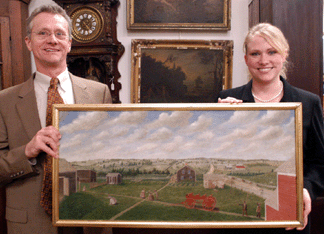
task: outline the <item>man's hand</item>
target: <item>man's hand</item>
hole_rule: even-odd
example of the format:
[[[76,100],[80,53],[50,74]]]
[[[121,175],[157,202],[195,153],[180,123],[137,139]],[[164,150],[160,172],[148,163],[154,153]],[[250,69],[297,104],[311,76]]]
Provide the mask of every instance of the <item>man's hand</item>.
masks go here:
[[[218,98],[218,103],[233,103],[231,104],[238,103],[243,103],[243,101],[232,97],[228,97],[224,99]]]
[[[303,203],[304,207],[303,212],[304,225],[305,226],[296,228],[298,230],[303,230],[306,226],[308,222],[308,215],[310,214],[311,210],[311,199],[308,191],[304,187],[303,192]],[[286,228],[286,230],[291,230],[294,228]]]
[[[28,144],[27,144],[25,149],[25,153],[28,159],[34,158],[38,156],[39,153],[44,152],[49,155],[55,158],[58,158],[58,154],[59,140],[61,139],[61,135],[55,127],[51,126],[50,126],[40,129]]]

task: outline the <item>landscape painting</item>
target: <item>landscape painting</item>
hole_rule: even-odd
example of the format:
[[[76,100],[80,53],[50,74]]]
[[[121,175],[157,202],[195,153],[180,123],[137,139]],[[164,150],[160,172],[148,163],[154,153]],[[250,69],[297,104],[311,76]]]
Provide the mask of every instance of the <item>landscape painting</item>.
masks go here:
[[[127,29],[151,29],[180,30],[184,29],[207,30],[230,30],[230,18],[231,0],[202,0],[198,1],[178,0],[127,0]]]
[[[137,39],[132,41],[132,53],[133,57],[132,64],[132,91],[131,95],[133,103],[214,103],[221,90],[231,88],[232,80],[232,71],[233,41],[201,40],[151,40]]]
[[[73,226],[78,225],[124,227],[175,227],[188,228],[192,226],[206,228],[225,227],[296,227],[302,225],[302,136],[301,105],[297,103],[273,104],[236,104],[152,104],[54,105],[54,126],[58,128],[62,136],[60,143],[59,158],[53,163],[54,199],[53,221],[55,226]]]

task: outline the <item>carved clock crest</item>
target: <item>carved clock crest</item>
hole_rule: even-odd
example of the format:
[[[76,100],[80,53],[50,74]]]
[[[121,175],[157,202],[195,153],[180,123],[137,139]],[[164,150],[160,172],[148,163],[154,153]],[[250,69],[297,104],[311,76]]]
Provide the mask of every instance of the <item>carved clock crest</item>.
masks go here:
[[[116,25],[117,9],[120,3],[119,0],[54,0],[66,10],[67,14],[71,17],[72,23],[72,34],[73,38],[71,51],[68,55],[67,60],[69,71],[75,75],[89,79],[95,80],[107,84],[110,89],[114,103],[120,103],[119,94],[121,88],[121,84],[118,81],[120,74],[118,70],[118,62],[124,51],[124,47],[117,39]]]

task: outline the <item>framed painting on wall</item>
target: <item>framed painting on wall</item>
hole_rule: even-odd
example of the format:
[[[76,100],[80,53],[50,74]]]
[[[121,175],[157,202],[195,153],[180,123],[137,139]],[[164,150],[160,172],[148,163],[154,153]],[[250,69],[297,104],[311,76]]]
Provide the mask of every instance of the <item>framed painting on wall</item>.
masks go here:
[[[303,225],[302,194],[303,185],[302,164],[302,112],[300,103],[245,104],[237,105],[211,103],[213,104],[141,104],[63,105],[54,105],[54,125],[62,134],[59,151],[59,159],[54,159],[53,168],[53,224],[57,226],[132,227],[151,228],[224,228],[298,227]]]
[[[131,30],[134,29],[145,29],[168,30],[230,30],[231,26],[230,24],[231,14],[231,0],[206,0],[202,1],[174,0],[127,0],[127,28]]]
[[[207,103],[214,102],[220,91],[232,87],[233,41],[227,40],[156,40],[134,39],[132,42],[132,48],[131,103]]]

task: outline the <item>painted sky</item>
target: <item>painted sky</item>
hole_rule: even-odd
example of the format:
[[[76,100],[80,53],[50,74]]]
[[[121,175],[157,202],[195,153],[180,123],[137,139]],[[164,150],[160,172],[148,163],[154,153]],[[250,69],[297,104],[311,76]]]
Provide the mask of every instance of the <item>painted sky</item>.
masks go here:
[[[287,160],[295,156],[295,126],[293,110],[244,111],[133,111],[129,112],[109,111],[60,112],[60,125],[59,129],[63,136],[61,140],[60,156],[70,161],[82,161],[92,159],[177,159],[199,158],[242,159],[246,160],[253,159]]]

